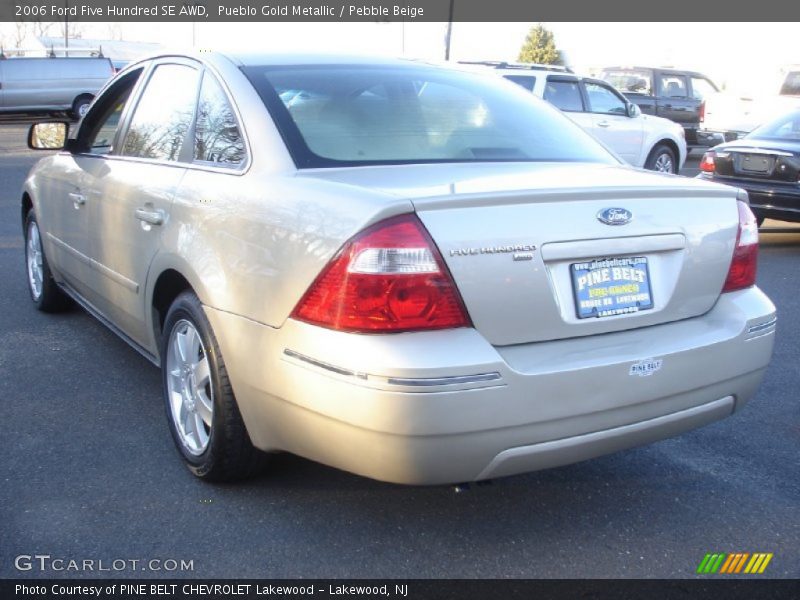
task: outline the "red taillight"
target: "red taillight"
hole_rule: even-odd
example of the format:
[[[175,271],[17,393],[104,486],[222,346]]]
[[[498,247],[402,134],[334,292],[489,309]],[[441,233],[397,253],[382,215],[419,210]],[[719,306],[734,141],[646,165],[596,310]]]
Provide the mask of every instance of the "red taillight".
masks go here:
[[[722,292],[730,292],[746,288],[755,284],[757,268],[758,246],[758,228],[756,219],[748,205],[739,200],[738,204],[739,223],[735,247],[731,264]]]
[[[705,101],[700,102],[699,111],[699,122],[702,123],[704,122],[705,114]]]
[[[383,221],[367,229],[348,241],[317,278],[293,311],[294,318],[333,329],[352,332],[393,332],[437,329],[469,326],[470,322],[457,289],[434,243],[416,216],[408,214]]]
[[[713,173],[715,170],[715,154],[712,150],[704,154],[702,159],[700,163],[700,169],[702,172]]]

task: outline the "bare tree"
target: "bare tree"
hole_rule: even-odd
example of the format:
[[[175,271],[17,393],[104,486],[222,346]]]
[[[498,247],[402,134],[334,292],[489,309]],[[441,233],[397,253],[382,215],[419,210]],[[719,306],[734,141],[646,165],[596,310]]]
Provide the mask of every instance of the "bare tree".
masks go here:
[[[22,22],[15,22],[15,29],[13,33],[12,39],[13,43],[13,47],[17,48],[21,48],[25,42],[28,35],[29,29],[29,24]]]
[[[61,22],[59,24],[59,34],[61,38],[65,38],[68,31],[69,39],[82,39],[84,32],[84,25],[79,24],[72,20],[70,20],[68,24]]]
[[[117,23],[109,23],[107,27],[107,38],[112,40],[116,40],[123,41],[123,31],[121,25]]]

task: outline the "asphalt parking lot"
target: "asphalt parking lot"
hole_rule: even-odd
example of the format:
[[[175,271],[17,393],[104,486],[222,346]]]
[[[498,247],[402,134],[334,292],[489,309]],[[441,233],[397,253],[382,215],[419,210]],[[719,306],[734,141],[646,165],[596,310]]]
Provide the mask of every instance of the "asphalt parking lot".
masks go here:
[[[25,126],[0,124],[0,410],[3,432],[0,444],[0,577],[102,576],[471,578],[606,577],[691,577],[707,552],[771,552],[775,555],[763,577],[800,577],[800,344],[800,230],[762,234],[759,284],[779,307],[779,327],[774,359],[758,396],[743,411],[726,420],[670,440],[572,466],[499,480],[457,493],[453,487],[404,487],[375,482],[286,455],[277,456],[264,476],[244,484],[211,486],[197,481],[180,463],[168,431],[161,399],[159,372],[98,322],[80,310],[57,316],[35,312],[26,290],[18,193],[25,175],[38,156],[25,148]],[[71,571],[15,569],[15,557],[40,554],[66,560],[127,561],[122,571]],[[193,561],[191,571],[166,571],[169,561]],[[694,153],[686,172],[695,172],[699,154]]]

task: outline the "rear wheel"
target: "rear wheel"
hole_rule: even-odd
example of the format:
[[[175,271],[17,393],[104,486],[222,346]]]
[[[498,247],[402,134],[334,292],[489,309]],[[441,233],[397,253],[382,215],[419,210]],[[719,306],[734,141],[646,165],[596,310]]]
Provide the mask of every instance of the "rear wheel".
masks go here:
[[[211,481],[225,481],[245,478],[254,473],[260,465],[263,455],[253,447],[238,408],[218,344],[200,301],[193,292],[187,291],[178,296],[169,309],[165,322],[161,351],[163,391],[169,425],[173,438],[189,469],[198,477]]]
[[[651,152],[645,164],[646,169],[658,172],[677,174],[677,160],[674,151],[668,146],[664,144],[658,144]]]
[[[74,100],[72,108],[72,116],[76,119],[81,119],[86,113],[93,99],[92,95],[81,95]]]
[[[31,297],[38,310],[45,312],[59,312],[69,307],[71,300],[63,293],[54,280],[44,253],[41,237],[41,233],[33,210],[30,210],[26,218],[25,235],[25,256],[28,286]]]

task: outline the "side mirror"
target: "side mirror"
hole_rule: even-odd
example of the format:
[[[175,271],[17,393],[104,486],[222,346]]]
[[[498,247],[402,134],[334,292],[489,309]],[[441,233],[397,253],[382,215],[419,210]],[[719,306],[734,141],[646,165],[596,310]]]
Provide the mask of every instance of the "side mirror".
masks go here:
[[[640,107],[634,103],[629,103],[627,106],[627,117],[634,118],[642,115]]]
[[[42,122],[33,124],[30,128],[28,138],[28,147],[35,150],[59,150],[64,149],[67,144],[67,138],[69,130],[69,124],[66,122]]]

